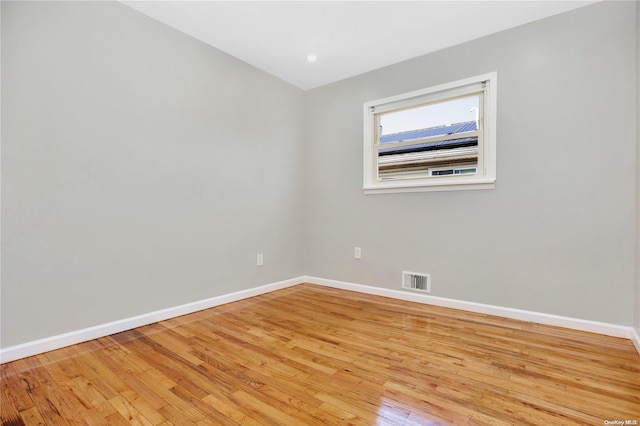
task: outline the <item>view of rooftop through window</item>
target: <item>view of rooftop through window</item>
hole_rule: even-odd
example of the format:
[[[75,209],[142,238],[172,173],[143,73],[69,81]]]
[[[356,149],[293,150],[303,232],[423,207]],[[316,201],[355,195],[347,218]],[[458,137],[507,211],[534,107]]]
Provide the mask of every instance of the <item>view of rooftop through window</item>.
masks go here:
[[[383,112],[378,114],[379,131],[377,164],[378,168],[378,179],[404,179],[419,176],[452,176],[477,173],[479,124],[482,96],[479,92],[469,95],[449,98],[436,102]]]
[[[449,125],[463,122],[476,121],[479,109],[480,95],[473,95],[438,103],[430,104],[419,107],[395,111],[380,115],[380,136],[415,130]]]

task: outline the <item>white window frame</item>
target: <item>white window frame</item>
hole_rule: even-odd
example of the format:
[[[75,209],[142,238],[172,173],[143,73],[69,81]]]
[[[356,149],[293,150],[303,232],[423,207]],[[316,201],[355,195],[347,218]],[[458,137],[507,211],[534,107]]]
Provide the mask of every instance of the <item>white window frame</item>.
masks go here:
[[[497,101],[497,72],[492,72],[415,91],[364,103],[363,154],[363,190],[365,194],[393,192],[444,191],[455,190],[494,189],[496,178],[496,123]],[[382,180],[378,178],[378,114],[403,109],[413,108],[429,103],[441,101],[482,91],[482,113],[479,118],[481,133],[478,138],[478,159],[477,172],[473,174],[460,174],[453,176],[425,176]]]

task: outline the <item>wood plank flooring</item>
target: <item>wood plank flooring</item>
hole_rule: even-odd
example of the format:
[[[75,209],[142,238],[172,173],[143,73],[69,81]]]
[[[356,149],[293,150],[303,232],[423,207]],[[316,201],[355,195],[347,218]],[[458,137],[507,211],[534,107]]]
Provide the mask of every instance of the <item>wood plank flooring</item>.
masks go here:
[[[192,425],[395,425],[476,424],[603,425],[607,421],[640,421],[640,357],[628,340],[304,284],[1,365],[1,425]]]

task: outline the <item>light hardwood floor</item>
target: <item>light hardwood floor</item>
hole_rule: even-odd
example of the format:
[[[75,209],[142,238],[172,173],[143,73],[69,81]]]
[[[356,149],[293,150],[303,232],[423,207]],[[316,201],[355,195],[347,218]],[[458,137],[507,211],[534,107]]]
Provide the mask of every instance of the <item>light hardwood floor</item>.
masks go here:
[[[628,340],[304,284],[2,365],[1,425],[43,424],[242,425],[266,424],[287,425],[322,424],[386,425],[481,424],[602,425],[607,421],[640,420],[640,357]]]

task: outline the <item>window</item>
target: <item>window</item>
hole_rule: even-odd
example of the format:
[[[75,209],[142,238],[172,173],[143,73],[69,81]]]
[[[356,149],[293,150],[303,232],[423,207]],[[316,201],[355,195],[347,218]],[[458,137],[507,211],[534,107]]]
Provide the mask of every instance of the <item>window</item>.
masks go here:
[[[469,174],[469,173],[473,174],[477,172],[477,168],[476,164],[471,166],[445,167],[446,168],[430,168],[430,176],[458,175],[459,174]]]
[[[364,171],[363,188],[366,193],[474,189],[494,189],[496,173],[496,146],[495,139],[497,74],[494,72],[409,93],[365,103],[364,108]]]

